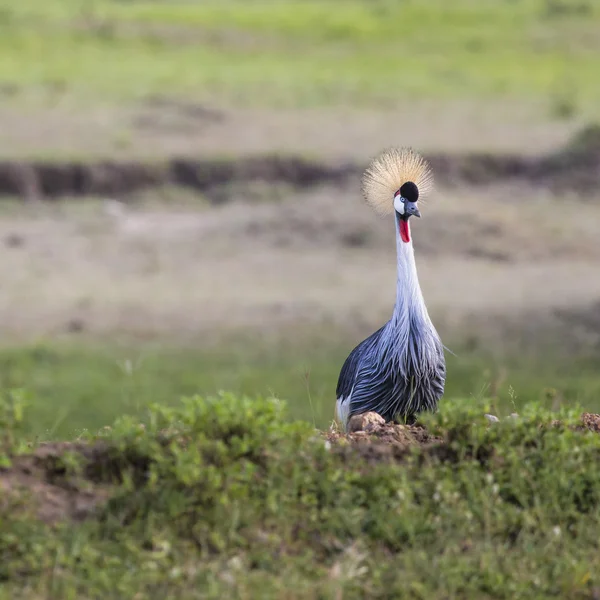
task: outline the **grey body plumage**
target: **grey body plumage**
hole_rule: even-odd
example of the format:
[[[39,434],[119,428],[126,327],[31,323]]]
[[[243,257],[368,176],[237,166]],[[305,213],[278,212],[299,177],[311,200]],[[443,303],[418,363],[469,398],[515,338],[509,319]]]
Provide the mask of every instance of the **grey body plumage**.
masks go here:
[[[410,420],[423,410],[435,410],[444,391],[446,372],[443,346],[438,334],[429,317],[418,280],[408,221],[410,215],[421,216],[415,204],[418,197],[417,185],[410,182],[402,187],[403,195],[399,190],[391,194],[389,201],[395,208],[397,257],[398,255],[396,301],[392,317],[386,324],[354,348],[346,360],[341,370],[337,387],[337,416],[345,427],[351,415],[374,411],[387,420],[398,418]]]

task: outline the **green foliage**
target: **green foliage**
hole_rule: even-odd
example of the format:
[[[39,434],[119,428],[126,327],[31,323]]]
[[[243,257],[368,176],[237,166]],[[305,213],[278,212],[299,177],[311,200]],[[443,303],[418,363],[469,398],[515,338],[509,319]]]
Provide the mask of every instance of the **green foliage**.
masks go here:
[[[427,418],[427,425],[443,436],[443,445],[399,453],[393,460],[388,453],[367,452],[330,444],[307,423],[287,421],[281,401],[221,394],[212,398],[188,397],[176,408],[153,406],[144,429],[133,419],[123,417],[94,441],[100,450],[82,468],[97,486],[111,486],[111,498],[96,518],[77,525],[32,528],[33,518],[0,509],[0,574],[8,593],[26,592],[26,597],[131,597],[136,593],[149,598],[289,597],[500,598],[574,597],[592,598],[598,585],[598,543],[600,528],[600,474],[596,467],[600,454],[600,435],[582,430],[573,412],[556,414],[532,408],[519,417],[490,426],[482,417],[484,406],[458,402]]]
[[[85,103],[103,100],[138,99],[153,95],[192,95],[203,99],[222,100],[235,105],[293,106],[383,103],[392,107],[405,100],[436,98],[507,98],[545,101],[568,72],[569,88],[576,92],[578,103],[593,108],[598,92],[599,49],[597,31],[600,13],[593,2],[580,2],[577,10],[569,10],[570,2],[456,0],[451,3],[436,0],[399,2],[355,0],[249,2],[240,0],[191,2],[91,0],[30,0],[25,3],[0,1],[0,72],[5,96],[16,98],[34,95],[51,103],[66,97]],[[563,112],[570,101],[565,96],[553,110]]]

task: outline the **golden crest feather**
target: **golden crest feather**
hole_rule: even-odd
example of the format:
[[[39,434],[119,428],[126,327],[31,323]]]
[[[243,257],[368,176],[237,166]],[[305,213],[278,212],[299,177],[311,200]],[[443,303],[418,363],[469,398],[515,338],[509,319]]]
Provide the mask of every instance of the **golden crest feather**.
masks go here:
[[[406,182],[411,181],[415,183],[419,191],[419,200],[433,190],[433,175],[429,163],[420,155],[409,148],[390,148],[375,157],[365,171],[362,178],[362,191],[365,201],[380,214],[383,215],[392,213],[394,209],[393,201],[395,192]]]

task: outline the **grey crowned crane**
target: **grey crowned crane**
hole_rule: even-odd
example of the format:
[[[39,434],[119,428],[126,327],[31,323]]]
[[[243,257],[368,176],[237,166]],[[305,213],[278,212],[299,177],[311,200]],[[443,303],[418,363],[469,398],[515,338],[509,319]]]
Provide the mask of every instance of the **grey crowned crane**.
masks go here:
[[[341,369],[336,392],[336,416],[344,428],[353,415],[374,411],[387,421],[399,419],[413,421],[417,414],[425,410],[435,410],[444,391],[446,371],[443,345],[427,311],[418,279],[409,221],[411,216],[421,217],[417,202],[429,193],[433,186],[433,177],[429,164],[419,155],[410,149],[393,148],[383,152],[372,161],[362,177],[362,192],[367,203],[382,215],[394,215],[397,256],[397,272],[396,301],[391,319],[381,328],[359,344],[350,354]]]

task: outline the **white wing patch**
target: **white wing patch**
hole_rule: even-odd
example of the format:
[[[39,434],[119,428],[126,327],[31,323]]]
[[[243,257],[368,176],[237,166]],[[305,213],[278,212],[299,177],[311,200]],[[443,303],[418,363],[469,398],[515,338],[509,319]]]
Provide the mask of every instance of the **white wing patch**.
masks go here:
[[[339,397],[336,402],[336,418],[341,424],[345,432],[349,415],[350,407],[350,402],[352,394],[353,389],[346,399],[342,396]]]

